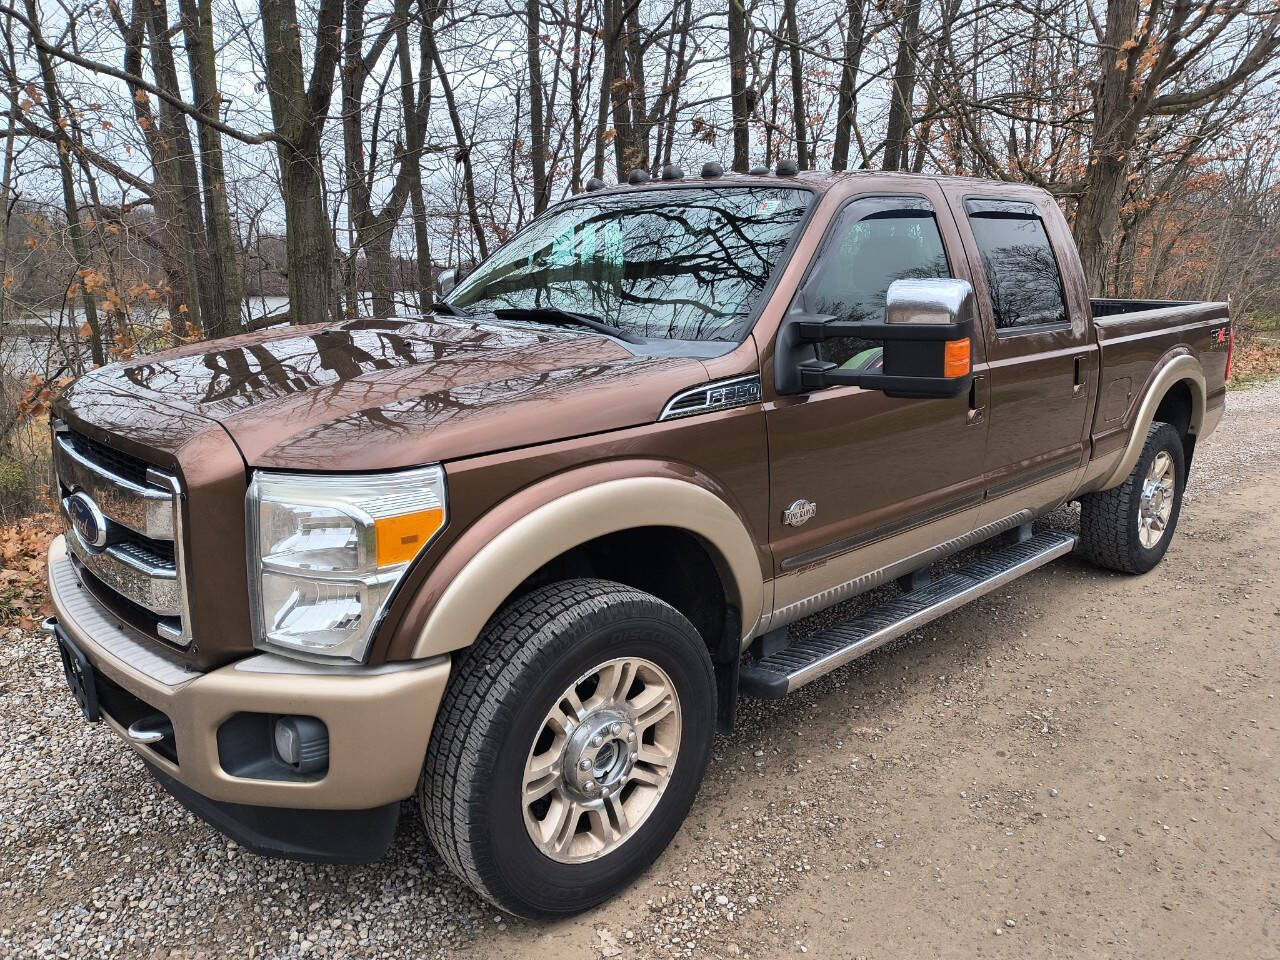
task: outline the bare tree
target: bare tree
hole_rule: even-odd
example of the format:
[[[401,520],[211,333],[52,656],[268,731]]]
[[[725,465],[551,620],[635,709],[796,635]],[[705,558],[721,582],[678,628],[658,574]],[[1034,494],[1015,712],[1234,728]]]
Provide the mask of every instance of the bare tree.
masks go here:
[[[340,316],[334,270],[335,258],[334,240],[326,211],[320,145],[334,86],[334,73],[341,54],[342,0],[320,0],[315,35],[315,54],[309,80],[305,77],[299,25],[294,0],[261,0],[263,43],[269,99],[276,133],[288,254],[288,286],[291,317],[297,323],[313,323]]]

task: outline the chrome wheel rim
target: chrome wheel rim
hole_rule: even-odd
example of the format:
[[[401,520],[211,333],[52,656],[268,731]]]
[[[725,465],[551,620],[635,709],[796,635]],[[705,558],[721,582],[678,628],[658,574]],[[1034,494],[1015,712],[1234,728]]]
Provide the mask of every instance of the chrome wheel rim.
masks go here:
[[[1139,507],[1138,524],[1139,539],[1143,547],[1149,549],[1157,545],[1165,534],[1172,512],[1174,502],[1175,480],[1174,462],[1167,452],[1161,451],[1154,457],[1143,482]]]
[[[533,740],[525,765],[522,786],[522,811],[529,836],[545,856],[562,863],[588,862],[606,855],[634,836],[658,804],[674,769],[680,745],[681,709],[678,695],[667,673],[650,660],[632,657],[613,659],[592,668],[567,688],[547,713]]]

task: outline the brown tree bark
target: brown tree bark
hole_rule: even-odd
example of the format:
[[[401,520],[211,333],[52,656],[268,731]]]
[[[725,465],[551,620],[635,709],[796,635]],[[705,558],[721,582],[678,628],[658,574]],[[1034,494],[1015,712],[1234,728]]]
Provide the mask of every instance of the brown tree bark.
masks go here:
[[[613,102],[613,88],[617,70],[619,22],[619,0],[602,0],[602,13],[601,30],[603,51],[601,76],[597,110],[597,123],[598,131],[596,139],[593,166],[593,177],[603,179],[609,118]],[[615,124],[612,135],[615,142],[618,134]]]
[[[397,0],[397,6],[402,12],[395,27],[401,86],[401,106],[406,133],[407,149],[401,161],[408,178],[410,207],[415,241],[415,256],[420,308],[425,310],[433,299],[434,276],[431,261],[428,221],[421,170],[421,163],[425,144],[426,124],[430,109],[432,64],[429,50],[425,42],[425,34],[420,35],[418,58],[419,79],[415,90],[410,54],[410,40],[408,28],[410,0]]]
[[[294,0],[261,0],[267,85],[275,130],[280,138],[277,147],[286,225],[286,252],[291,321],[298,324],[319,323],[342,316],[335,283],[333,237],[323,192],[320,140],[333,92],[335,68],[340,55],[343,0],[320,0],[315,55],[309,83],[304,78],[298,20]]]
[[[394,185],[382,209],[375,213],[372,207],[372,181],[375,173],[381,99],[375,108],[368,163],[365,156],[364,105],[364,88],[374,66],[397,30],[400,18],[408,13],[407,4],[399,4],[393,17],[366,51],[364,15],[367,0],[347,0],[345,57],[342,72],[342,118],[348,218],[354,233],[347,276],[348,294],[347,313],[354,316],[359,307],[354,294],[356,257],[359,252],[364,252],[373,317],[386,317],[394,314],[395,279],[391,248],[394,230],[407,202],[412,180],[411,164],[406,164],[406,149],[400,142],[395,145],[395,162],[399,164]],[[417,105],[410,99],[410,112],[416,113]]]
[[[480,259],[488,257],[488,244],[479,214],[471,152],[454,96],[451,82],[441,58],[432,21],[425,21],[421,27],[427,34],[431,53],[457,145],[457,157],[463,168],[463,182],[468,218]]]
[[[540,16],[541,0],[526,0],[526,34],[529,86],[530,128],[531,132],[530,149],[533,182],[534,216],[542,213],[548,205],[550,194],[550,187],[547,174],[547,162],[549,127],[544,123],[543,112],[545,92],[543,86],[541,59],[541,27]]]
[[[638,166],[634,142],[634,119],[631,108],[628,46],[630,30],[625,11],[626,0],[603,0],[603,31],[606,48],[606,68],[602,82],[602,96],[607,96],[613,123],[613,139],[616,178],[620,182],[624,182],[632,169]]]
[[[180,192],[176,163],[164,141],[147,92],[136,84],[130,84],[132,111],[150,156],[154,179],[150,195],[157,225],[153,246],[157,250],[167,281],[167,303],[171,329],[176,342],[188,335],[187,317],[191,310],[190,304],[198,304],[198,291],[193,281],[194,263],[182,227],[184,215],[178,199]],[[111,10],[124,43],[123,65],[126,73],[140,77],[143,67],[143,46],[146,38],[149,0],[133,0],[130,20],[126,21],[120,8],[113,6]]]
[[[745,0],[729,0],[727,11],[728,23],[728,40],[730,63],[730,90],[733,143],[733,171],[746,172],[749,167],[750,132],[748,126],[749,110],[746,77],[747,46],[748,42],[746,15],[742,4]]]
[[[200,151],[200,167],[210,270],[208,284],[211,294],[212,315],[204,318],[205,331],[213,338],[238,331],[242,289],[238,259],[239,249],[238,239],[232,222],[226,190],[225,166],[220,132],[208,124],[196,123]],[[178,0],[185,40],[194,104],[202,113],[212,116],[220,115],[221,97],[217,82],[211,0]]]
[[[847,11],[848,21],[842,57],[841,77],[838,94],[837,119],[833,146],[832,169],[838,171],[848,170],[849,151],[857,107],[857,79],[864,43],[864,0],[847,0]]]
[[[882,169],[895,171],[903,168],[907,162],[908,137],[912,126],[912,107],[916,77],[916,57],[919,40],[920,0],[908,0],[900,32],[886,137],[883,150]]]
[[[219,307],[223,292],[211,283],[211,265],[194,150],[185,114],[167,101],[161,100],[159,106],[159,144],[171,163],[177,191],[175,199],[180,213],[179,228],[191,267],[190,286],[195,296],[189,304],[188,322],[197,330],[205,328],[208,319],[226,315]],[[146,20],[155,86],[177,97],[180,91],[165,0],[151,0]]]
[[[67,136],[63,119],[61,94],[50,56],[44,48],[35,0],[24,0],[36,53],[47,109],[55,130],[61,135],[57,145],[59,175],[72,252],[78,266],[82,269],[88,265],[89,257],[79,213],[70,156],[75,147]],[[90,350],[93,363],[100,366],[105,363],[105,353],[95,300],[91,292],[82,285],[82,305],[89,330]]]
[[[796,10],[796,0],[784,0],[784,17],[789,49],[790,78],[793,106],[793,127],[797,164],[800,170],[810,169],[810,164],[806,130],[806,111],[803,90],[802,60]]]
[[[1072,227],[1090,289],[1097,293],[1107,289],[1112,244],[1117,230],[1124,193],[1133,164],[1133,155],[1143,123],[1152,115],[1177,116],[1223,100],[1266,67],[1280,48],[1280,7],[1273,10],[1256,28],[1252,41],[1226,73],[1201,85],[1185,85],[1161,95],[1169,80],[1199,68],[1212,49],[1212,41],[1246,13],[1244,6],[1217,7],[1206,1],[1183,0],[1167,8],[1153,0],[1108,0],[1106,20],[1102,32],[1090,134],[1091,148]]]
[[[651,124],[648,116],[643,37],[639,19],[639,3],[632,0],[628,5],[624,26],[624,56],[626,71],[624,91],[628,101],[629,122],[625,146],[627,170],[636,169],[647,169],[649,165],[649,135]]]
[[[675,71],[668,88],[663,94],[666,99],[666,127],[661,155],[661,164],[671,164],[672,145],[676,135],[676,126],[680,105],[680,95],[689,69],[688,54],[688,42],[692,21],[692,0],[684,0],[678,28],[679,40],[675,55]]]

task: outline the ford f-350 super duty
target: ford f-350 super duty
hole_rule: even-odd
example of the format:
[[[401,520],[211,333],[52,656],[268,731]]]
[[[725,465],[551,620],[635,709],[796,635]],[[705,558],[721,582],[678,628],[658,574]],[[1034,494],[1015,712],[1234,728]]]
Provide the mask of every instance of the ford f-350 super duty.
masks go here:
[[[51,437],[67,532],[50,546],[51,632],[72,691],[89,720],[106,722],[177,799],[254,852],[359,863],[378,857],[391,841],[403,801],[415,797],[434,848],[462,879],[503,909],[530,917],[568,914],[604,900],[646,868],[671,840],[694,800],[716,728],[731,726],[739,697],[775,698],[1071,550],[1106,568],[1141,575],[1169,548],[1195,448],[1221,419],[1232,339],[1226,304],[1091,300],[1065,218],[1047,193],[1025,186],[897,174],[724,174],[711,164],[695,179],[669,167],[659,179],[581,193],[536,218],[419,316],[270,329],[102,367],[77,380],[54,406]],[[804,639],[789,639],[787,624],[878,586],[898,582],[894,598]],[[1032,525],[1038,517],[1071,500],[1081,501],[1079,536]],[[982,544],[965,565],[936,561]]]

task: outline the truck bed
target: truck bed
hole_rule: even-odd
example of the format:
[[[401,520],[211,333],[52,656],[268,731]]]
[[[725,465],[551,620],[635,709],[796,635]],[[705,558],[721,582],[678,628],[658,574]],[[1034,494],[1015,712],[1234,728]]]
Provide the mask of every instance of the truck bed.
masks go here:
[[[1185,354],[1198,361],[1204,380],[1205,410],[1200,418],[1195,417],[1191,396],[1168,400],[1159,416],[1191,430],[1191,434],[1210,431],[1220,416],[1225,399],[1227,364],[1230,342],[1229,304],[1222,302],[1163,301],[1126,299],[1093,299],[1091,303],[1100,358],[1098,403],[1092,429],[1093,458],[1087,490],[1106,478],[1105,466],[1119,455],[1134,428],[1141,402],[1151,393],[1152,379],[1172,360]]]
[[[1151,311],[1174,307],[1192,306],[1196,301],[1176,301],[1115,298],[1095,298],[1090,300],[1093,316],[1096,321],[1121,315]]]

